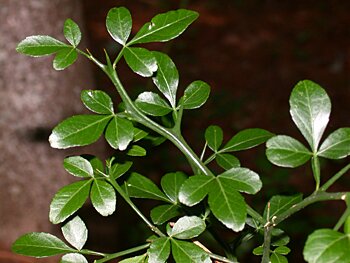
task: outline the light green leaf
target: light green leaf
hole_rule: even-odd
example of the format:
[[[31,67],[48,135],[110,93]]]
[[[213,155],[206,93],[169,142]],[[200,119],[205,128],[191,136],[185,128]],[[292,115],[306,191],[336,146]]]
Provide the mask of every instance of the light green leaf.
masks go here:
[[[191,242],[181,241],[182,240],[171,239],[171,242],[172,254],[174,258],[176,263],[192,262],[199,263],[210,263],[212,262],[208,254],[202,249],[198,246]]]
[[[204,221],[200,218],[196,216],[184,216],[177,220],[177,222],[173,225],[171,236],[178,239],[190,239],[198,236],[205,231],[206,227],[206,225]]]
[[[58,51],[53,61],[53,68],[56,70],[63,70],[73,64],[76,60],[78,55],[76,50],[74,48],[70,47],[69,48],[65,48]]]
[[[262,183],[259,177],[259,175],[252,171],[246,168],[231,168],[230,170],[226,171],[218,176],[216,180],[219,180],[222,185],[229,185],[232,190],[234,190],[251,194],[255,194],[261,189],[262,185]]]
[[[286,255],[290,253],[291,251],[291,249],[285,246],[281,246],[277,247],[274,251],[274,252],[282,255]]]
[[[49,140],[51,147],[59,149],[64,149],[76,146],[84,146],[92,143],[98,140],[108,122],[111,118],[111,116],[91,115],[77,115],[66,119],[55,127],[50,135]]]
[[[64,24],[64,36],[73,47],[77,47],[79,44],[81,40],[82,35],[79,27],[72,19],[67,19]]]
[[[71,253],[64,255],[61,260],[60,263],[88,263],[87,259],[82,255],[77,253]]]
[[[290,112],[294,122],[305,138],[308,142],[313,152],[317,152],[318,145],[325,129],[328,123],[331,110],[331,103],[326,91],[317,84],[309,80],[305,80],[297,83],[293,90],[289,101],[290,103]]]
[[[92,179],[89,180],[79,181],[66,186],[62,188],[57,192],[52,201],[50,207],[49,219],[53,224],[57,224],[62,222],[75,212],[82,207],[86,200],[89,194]]]
[[[84,158],[80,156],[71,156],[73,157],[68,157],[64,159],[64,167],[66,171],[74,176],[81,177],[90,178],[88,177],[93,177],[94,173],[93,172],[93,168],[89,161]]]
[[[151,22],[146,23],[129,43],[131,45],[139,43],[158,42],[162,42],[170,40],[175,38],[185,31],[185,30],[192,22],[198,18],[198,13],[190,10],[178,9],[180,10],[170,11],[166,13],[159,14],[152,19]]]
[[[49,55],[57,52],[65,48],[69,47],[69,46],[62,42],[49,36],[43,35],[38,35],[36,36],[31,36],[27,37],[19,43],[16,49],[17,52],[27,55],[36,57],[41,56]]]
[[[117,42],[122,45],[126,45],[125,44],[128,39],[131,32],[132,24],[132,20],[131,15],[128,9],[124,7],[120,7],[116,8],[113,8],[108,12],[106,20],[106,26],[109,33],[113,39]]]
[[[167,205],[161,205],[156,207],[151,210],[150,215],[152,220],[154,224],[160,225],[177,216],[181,214],[179,207],[176,205],[171,205],[165,204]]]
[[[286,257],[281,255],[277,253],[272,253],[270,258],[270,262],[273,263],[288,263],[288,261]]]
[[[272,138],[268,140],[266,145],[267,147],[266,151],[266,155],[269,161],[274,164],[278,166],[286,167],[290,167],[292,168],[297,167],[305,163],[312,157],[312,153],[301,143],[295,139],[291,137],[283,135],[279,135]]]
[[[204,199],[212,185],[212,181],[213,182],[215,178],[211,176],[198,175],[194,175],[194,176],[189,177],[182,185],[180,189],[179,196],[179,201],[183,204],[184,204],[188,206],[193,206],[197,204]]]
[[[119,263],[146,263],[146,258],[147,254],[145,254],[143,255],[137,256],[130,258],[125,259],[120,261]],[[99,261],[95,262],[97,263]]]
[[[347,157],[350,153],[350,128],[340,128],[329,135],[322,144],[317,154],[322,157],[328,158],[331,159],[339,159]]]
[[[253,253],[255,255],[263,255],[263,246],[259,246],[259,247],[254,248]]]
[[[92,204],[97,211],[103,216],[108,216],[114,213],[114,212],[116,208],[116,195],[113,187],[108,183],[102,180],[94,180],[94,182],[92,186],[90,196]]]
[[[164,195],[154,183],[148,178],[137,173],[132,173],[129,177],[126,182],[127,191],[129,195],[129,196],[139,198],[145,198],[159,200],[167,202],[169,202],[168,198]]]
[[[350,235],[350,214],[346,219],[344,223],[344,228],[343,226],[344,230],[344,233]]]
[[[240,166],[240,161],[234,156],[230,154],[217,154],[215,159],[218,165],[223,168],[223,169],[228,170],[232,168],[236,167],[236,168]]]
[[[87,108],[93,112],[100,114],[113,114],[114,112],[113,104],[112,100],[108,94],[100,90],[83,90],[81,93],[81,99],[83,103]]]
[[[350,263],[350,255],[349,251],[350,245],[350,235],[343,234],[333,230],[329,229],[320,229],[313,232],[308,238],[305,245],[303,253],[305,260],[310,263]]]
[[[142,92],[138,97],[135,102],[137,107],[145,113],[154,116],[163,116],[171,112],[173,110],[172,109],[165,100],[162,99],[158,94],[151,92]]]
[[[16,240],[12,246],[12,251],[17,254],[28,256],[36,257],[38,258],[42,257],[46,257],[60,254],[74,252],[75,250],[69,247],[62,241],[57,237],[47,233],[29,233],[20,237]]]
[[[154,83],[157,87],[168,100],[173,108],[176,108],[176,94],[178,86],[179,79],[179,75],[176,67],[170,57],[163,53],[159,52],[153,52],[153,54],[157,60],[158,70],[155,76],[152,78]]]
[[[132,145],[132,147],[128,150],[127,155],[135,157],[139,157],[146,156],[147,152],[143,147],[136,145]]]
[[[114,116],[114,117],[110,123],[108,125],[105,134],[106,139],[110,146],[115,149],[119,149],[121,151],[125,150],[129,144],[133,139],[133,126],[132,122],[126,119],[116,116]]]
[[[85,224],[78,215],[68,222],[61,228],[63,235],[68,242],[74,247],[79,250],[81,250],[85,244],[87,240],[88,236],[88,229],[87,229]]]
[[[170,254],[170,242],[169,238],[165,237],[160,237],[153,241],[152,242],[150,247],[147,252],[148,252],[149,259],[148,257],[148,263],[162,263],[166,262]]]
[[[183,100],[182,104],[184,109],[193,109],[201,107],[207,100],[209,98],[210,92],[210,86],[206,83],[202,81],[194,81],[188,86],[184,92]]]
[[[273,136],[273,134],[265,130],[256,128],[252,128],[250,129],[246,129],[239,132],[231,138],[227,144],[219,151],[222,152],[227,152],[244,150],[252,148],[261,144],[265,142]]]
[[[223,133],[222,129],[218,126],[214,125],[212,125],[208,127],[205,132],[205,139],[210,149],[211,149],[215,152],[217,152],[217,151],[221,145],[223,140]]]
[[[162,188],[165,193],[173,203],[177,203],[178,201],[178,197],[180,189],[182,185],[187,178],[186,174],[185,174],[181,172],[177,172],[175,173],[169,173],[163,176],[161,180],[161,184]]]
[[[113,163],[109,172],[110,174],[115,180],[125,174],[131,167],[133,163],[131,161],[127,161],[124,163]]]
[[[134,48],[126,47],[123,52],[125,60],[129,67],[137,74],[138,74],[143,77],[151,77],[157,70],[157,62],[152,52],[144,48]]]
[[[302,201],[302,194],[295,194],[297,195],[288,196],[276,195],[272,197],[269,201],[270,205],[270,213],[269,211],[270,218],[279,215],[284,212],[288,210],[294,205]],[[263,217],[267,219],[267,207],[266,205]]]

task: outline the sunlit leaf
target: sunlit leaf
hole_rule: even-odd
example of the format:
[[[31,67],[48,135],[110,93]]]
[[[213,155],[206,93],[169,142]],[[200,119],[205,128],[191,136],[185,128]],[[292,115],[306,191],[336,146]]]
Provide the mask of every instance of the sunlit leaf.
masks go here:
[[[36,57],[39,56],[43,56],[52,54],[57,52],[65,48],[69,47],[68,45],[60,41],[49,36],[43,35],[39,35],[35,36],[31,36],[27,37],[19,43],[16,49],[17,52],[27,55]]]
[[[133,126],[132,122],[126,119],[116,116],[114,116],[110,123],[108,125],[105,134],[106,139],[110,146],[115,149],[119,149],[121,151],[125,150],[129,144],[133,139]]]
[[[205,198],[212,186],[212,182],[216,179],[214,177],[210,176],[199,175],[195,175],[190,177],[182,184],[179,194],[179,199],[181,203],[186,205],[188,206],[192,206],[197,204]]]
[[[131,15],[128,9],[124,7],[118,7],[110,9],[110,10],[107,15],[106,22],[106,26],[109,33],[114,40],[123,45],[125,45],[126,41],[127,41],[131,32],[132,24],[132,20]]]
[[[113,214],[116,208],[116,195],[114,189],[110,184],[105,181],[97,179],[98,180],[94,180],[94,182],[92,186],[90,196],[92,204],[97,211],[103,216],[107,216]]]
[[[194,81],[186,88],[184,93],[183,100],[182,104],[184,109],[193,109],[201,107],[207,100],[209,96],[210,92],[210,86],[206,83],[202,81]]]
[[[172,239],[171,242],[172,254],[174,258],[176,263],[192,262],[201,263],[212,263],[212,262],[208,254],[202,249],[193,243],[174,239]]]
[[[85,178],[93,177],[94,173],[93,168],[89,161],[84,158],[80,156],[71,156],[73,157],[68,157],[64,159],[64,166],[65,170],[74,176],[81,177],[87,177]]]
[[[329,135],[322,144],[317,154],[322,157],[328,158],[331,159],[339,159],[347,157],[350,153],[350,128],[340,128]]]
[[[154,116],[163,116],[171,112],[173,110],[172,109],[165,100],[162,99],[158,94],[151,92],[142,92],[138,97],[135,102],[136,106],[145,113]]]
[[[166,262],[170,254],[170,242],[169,238],[165,237],[160,237],[153,241],[152,242],[150,247],[148,250],[148,254],[149,258],[148,259],[148,263],[162,263]]]
[[[69,48],[65,48],[58,51],[53,61],[53,68],[56,70],[63,70],[73,64],[76,60],[78,55],[77,51],[73,48],[71,47],[67,47]]]
[[[125,60],[128,65],[133,71],[141,76],[145,77],[149,77],[153,75],[157,70],[157,63],[155,58],[152,52],[144,48],[140,48],[138,47],[136,48],[126,47],[123,52]]]
[[[205,231],[206,227],[206,225],[204,221],[200,218],[196,216],[184,216],[177,220],[173,226],[171,236],[180,239],[190,239],[198,236]]]
[[[77,253],[71,253],[64,255],[61,260],[60,263],[88,263],[87,259],[82,255]]]
[[[64,35],[65,37],[72,46],[77,47],[79,44],[81,40],[81,32],[79,26],[71,19],[67,19],[64,23]]]
[[[101,114],[113,114],[114,110],[113,108],[113,104],[112,100],[108,94],[100,90],[83,90],[81,93],[81,99],[85,106],[90,110],[96,113]]]
[[[63,235],[68,242],[74,247],[79,250],[81,250],[85,244],[87,240],[88,236],[88,229],[87,229],[85,224],[78,215],[68,222],[61,228]]]

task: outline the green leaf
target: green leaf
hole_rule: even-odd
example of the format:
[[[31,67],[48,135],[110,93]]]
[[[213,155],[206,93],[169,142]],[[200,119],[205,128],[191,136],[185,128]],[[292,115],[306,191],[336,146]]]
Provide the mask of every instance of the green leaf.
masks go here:
[[[73,47],[77,47],[79,44],[81,40],[82,35],[79,27],[72,19],[67,19],[64,24],[64,36]]]
[[[178,86],[179,80],[179,75],[176,67],[170,57],[163,53],[159,52],[153,52],[153,54],[157,60],[158,70],[156,74],[153,78],[153,82],[162,93],[168,100],[173,108],[177,107],[176,106],[176,94]]]
[[[139,43],[158,42],[162,42],[170,40],[175,38],[185,31],[185,30],[192,22],[198,18],[198,13],[190,10],[178,9],[180,10],[171,11],[161,14],[159,14],[152,19],[151,22],[146,23],[129,43],[131,45]]]
[[[333,262],[342,263],[346,263],[350,262],[350,255],[349,251],[350,245],[350,235],[343,234],[333,230],[329,229],[320,229],[315,231],[310,235],[309,235],[304,248],[303,254],[306,261],[310,263],[328,263]]]
[[[84,158],[80,156],[71,156],[73,157],[68,157],[64,159],[64,167],[66,171],[74,176],[81,177],[90,178],[88,177],[93,177],[94,173],[93,168],[89,161]]]
[[[261,189],[262,185],[262,183],[259,177],[259,175],[252,171],[246,168],[231,168],[231,169],[221,174],[217,177],[217,181],[218,179],[222,185],[229,185],[232,190],[234,190],[251,194],[255,194]]]
[[[89,180],[79,181],[66,186],[62,188],[57,192],[52,201],[50,207],[49,219],[53,224],[57,224],[62,222],[75,212],[82,207],[86,200],[89,194],[92,179]]]
[[[322,144],[317,154],[322,157],[328,158],[331,159],[341,159],[347,157],[350,153],[350,128],[340,128],[329,135]]]
[[[259,247],[254,248],[253,253],[255,255],[263,255],[263,246],[259,246]]]
[[[102,180],[94,180],[94,182],[92,186],[90,196],[92,204],[97,211],[97,212],[103,216],[108,216],[114,213],[114,212],[116,208],[116,195],[113,187],[108,183]]]
[[[53,68],[56,70],[63,70],[71,65],[76,61],[78,54],[76,50],[74,48],[68,47],[69,48],[65,48],[58,51],[53,61]]]
[[[288,261],[286,257],[276,253],[272,253],[270,258],[270,262],[273,263],[288,263]]]
[[[41,56],[49,55],[57,52],[65,48],[69,47],[69,46],[62,42],[49,36],[43,35],[38,35],[36,36],[31,36],[27,37],[19,43],[16,49],[17,52],[27,55],[36,57]]]
[[[247,211],[246,205],[244,199],[237,191],[233,190],[230,184],[224,181],[220,180],[215,180],[215,182],[211,185],[209,194],[208,203],[212,212],[217,219],[221,222],[228,228],[233,230],[237,232],[241,231],[244,227],[246,218]]]
[[[138,157],[146,156],[147,152],[143,147],[136,145],[132,145],[132,147],[128,150],[127,155],[131,156]]]
[[[345,221],[344,224],[344,233],[350,235],[350,216],[348,216]]]
[[[210,86],[206,83],[202,81],[194,81],[188,86],[184,92],[183,100],[182,104],[184,109],[195,109],[200,107],[206,102],[209,97],[210,93]]]
[[[119,7],[117,8],[113,8],[108,12],[106,20],[106,26],[109,33],[113,39],[117,42],[122,45],[126,45],[125,44],[128,39],[131,32],[132,24],[132,19],[129,10],[124,7]]]
[[[288,196],[276,195],[272,197],[269,201],[270,205],[270,213],[269,211],[270,218],[279,215],[284,212],[288,210],[294,205],[302,201],[302,194],[295,194],[297,195]],[[263,217],[267,219],[267,207],[266,205]]]
[[[68,242],[74,247],[79,250],[81,250],[85,244],[87,240],[88,236],[88,229],[87,229],[85,224],[78,215],[68,222],[61,228],[63,235]]]
[[[129,144],[133,139],[133,126],[132,122],[126,119],[116,116],[114,116],[114,117],[110,123],[108,125],[105,134],[106,139],[110,146],[115,149],[119,149],[121,151],[125,150]]]
[[[286,245],[290,242],[290,238],[289,237],[283,230],[276,228],[275,227],[272,231],[272,235],[271,244],[273,246],[277,246],[277,247],[281,246],[285,246]]]
[[[93,112],[100,114],[113,114],[114,112],[113,104],[112,100],[108,94],[100,90],[83,90],[81,93],[81,99],[84,104],[87,108]]]
[[[51,147],[59,149],[64,149],[76,146],[83,146],[88,145],[98,140],[104,129],[111,117],[112,116],[90,115],[77,115],[66,119],[55,127],[50,135],[49,140]]]
[[[285,246],[281,246],[277,247],[274,251],[274,252],[282,255],[286,255],[290,253],[291,252],[290,248],[289,248]]]
[[[134,127],[134,136],[133,141],[136,142],[141,140],[147,137],[148,136],[148,132],[145,131],[138,128]]]
[[[290,103],[290,112],[293,120],[296,125],[310,145],[313,152],[316,152],[318,147],[319,142],[328,123],[331,109],[331,103],[326,91],[317,84],[309,80],[305,80],[297,83],[293,90],[289,101]]]
[[[219,149],[222,143],[223,139],[223,133],[222,129],[218,126],[214,125],[212,125],[208,127],[205,132],[205,139],[210,149],[212,149],[215,153]]]
[[[312,153],[301,143],[295,139],[291,137],[283,135],[279,135],[274,137],[267,141],[266,147],[267,145],[266,155],[269,161],[274,164],[278,166],[286,167],[290,167],[292,168],[297,167],[305,163],[312,157]]]
[[[180,189],[182,185],[187,178],[186,174],[185,174],[181,172],[177,172],[175,173],[169,173],[163,176],[161,180],[161,185],[164,192],[174,204],[178,202],[178,197]]]
[[[145,113],[154,116],[163,116],[167,114],[172,111],[172,109],[165,100],[162,99],[158,94],[151,92],[142,92],[138,97],[135,102],[137,107]]]
[[[38,258],[42,257],[46,257],[60,254],[74,252],[75,250],[69,247],[62,241],[57,237],[47,233],[29,233],[22,236],[16,240],[12,246],[12,251],[17,254],[28,256],[36,257]]]
[[[166,262],[170,254],[170,242],[169,238],[165,237],[160,237],[153,241],[152,242],[150,247],[147,252],[148,252],[149,259],[148,257],[148,263],[162,263]]]
[[[80,254],[76,253],[71,253],[63,256],[60,262],[61,263],[88,263],[88,262],[84,256]]]
[[[218,165],[223,168],[223,169],[228,170],[232,168],[236,168],[240,166],[240,161],[234,156],[230,154],[217,154],[215,159]]]
[[[129,177],[126,182],[127,190],[129,196],[139,198],[145,198],[159,200],[167,202],[169,201],[168,199],[151,180],[146,177],[141,175],[137,173],[132,173]]]
[[[150,215],[152,220],[154,224],[160,225],[177,216],[181,214],[179,207],[176,205],[171,205],[165,204],[167,205],[161,205],[156,207],[151,210]]]
[[[184,216],[177,220],[172,229],[172,234],[171,236],[178,239],[190,239],[198,236],[205,231],[206,227],[206,225],[204,221],[200,218],[196,216]]]
[[[138,74],[143,77],[151,77],[157,70],[157,62],[152,52],[144,48],[134,48],[126,47],[123,52],[126,62],[131,69],[137,74]]]
[[[212,262],[208,254],[202,249],[193,243],[174,239],[171,239],[172,253],[176,263],[192,262],[199,263],[210,263]]]
[[[130,258],[125,259],[120,261],[119,263],[145,263],[147,262],[146,259],[147,254],[142,255],[138,256],[137,256]],[[95,262],[97,263],[99,261]]]
[[[131,161],[127,161],[124,163],[113,163],[109,172],[110,174],[115,180],[125,174],[131,167],[133,163]]]
[[[197,204],[204,199],[212,185],[212,181],[213,182],[215,178],[211,176],[197,175],[196,175],[189,177],[182,185],[179,194],[179,199],[181,203],[186,205],[189,206],[193,206]]]
[[[99,172],[104,172],[105,169],[103,164],[101,160],[97,157],[93,155],[84,154],[84,155],[80,156],[82,157],[90,162],[91,165],[93,169],[95,177],[96,176],[101,176],[101,173]]]
[[[273,134],[265,130],[256,128],[252,128],[250,129],[246,129],[239,132],[231,138],[227,144],[219,151],[222,152],[227,152],[244,150],[252,148],[261,144],[265,142],[273,136]]]

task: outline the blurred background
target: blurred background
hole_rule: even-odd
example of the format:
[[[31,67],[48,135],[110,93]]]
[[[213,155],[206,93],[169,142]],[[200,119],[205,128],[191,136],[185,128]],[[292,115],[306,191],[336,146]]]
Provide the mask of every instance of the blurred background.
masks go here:
[[[285,1],[269,0],[181,0],[88,1],[68,0],[0,0],[0,217],[0,262],[50,262],[50,260],[30,260],[17,257],[9,252],[10,245],[18,236],[27,232],[44,231],[60,235],[59,228],[48,223],[48,210],[51,199],[58,189],[73,180],[62,168],[62,160],[66,155],[88,153],[105,158],[113,153],[102,140],[90,147],[62,151],[50,148],[47,139],[53,127],[65,117],[85,112],[79,97],[82,89],[102,89],[119,101],[110,82],[101,72],[82,57],[74,65],[63,72],[55,72],[51,65],[52,58],[31,59],[15,52],[16,44],[29,35],[47,34],[62,39],[63,22],[67,17],[75,20],[82,28],[84,41],[80,49],[87,47],[98,58],[104,60],[103,48],[114,57],[120,48],[109,36],[105,28],[105,18],[109,8],[125,5],[133,15],[133,34],[156,14],[181,7],[199,11],[200,17],[181,37],[168,43],[147,44],[146,48],[168,52],[179,69],[180,77],[179,95],[191,81],[200,79],[210,84],[212,91],[210,99],[205,106],[198,110],[185,112],[183,128],[184,136],[199,155],[204,143],[204,131],[207,126],[214,124],[223,127],[226,141],[240,130],[253,127],[266,129],[277,134],[287,134],[303,140],[290,118],[288,99],[293,86],[300,80],[311,79],[326,89],[333,103],[331,118],[325,135],[338,128],[350,126],[350,15],[350,2],[343,0],[289,0]],[[97,215],[88,202],[79,213],[89,228],[89,238],[87,247],[104,252],[113,252],[127,248],[142,241],[150,233],[123,202],[119,200],[116,214],[107,218]],[[272,195],[302,192],[307,196],[315,189],[309,165],[294,170],[278,168],[268,162],[261,147],[237,154],[242,164],[259,173],[264,185],[263,190],[247,201],[259,211],[263,211],[265,204]],[[291,262],[302,262],[302,249],[308,234],[316,228],[333,227],[345,207],[341,202],[312,205],[289,220],[282,227],[291,237],[292,252],[288,257]],[[133,169],[157,181],[164,173],[181,170],[190,174],[190,169],[177,150],[167,142],[150,151],[148,157],[138,159]],[[133,98],[146,89],[152,89],[150,82],[135,75],[122,62],[118,69],[122,80]],[[341,161],[322,161],[322,177],[324,181],[347,163],[348,159]],[[251,255],[251,250],[259,243],[251,243],[242,249],[242,262],[259,262],[259,258]],[[330,190],[347,192],[350,188],[350,177],[346,176]],[[156,203],[135,201],[147,213]],[[235,236],[227,230],[223,235],[229,239]]]

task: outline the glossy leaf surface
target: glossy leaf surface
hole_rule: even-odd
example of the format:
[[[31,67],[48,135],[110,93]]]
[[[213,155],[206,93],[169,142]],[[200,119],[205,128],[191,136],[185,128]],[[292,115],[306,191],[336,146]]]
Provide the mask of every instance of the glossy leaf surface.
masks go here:
[[[107,216],[113,214],[116,208],[116,195],[114,189],[110,184],[105,181],[101,180],[94,180],[94,182],[92,186],[90,196],[92,204],[97,211],[103,216]]]
[[[76,60],[78,55],[77,51],[73,48],[65,48],[58,51],[53,61],[53,68],[56,70],[63,70],[73,64]]]
[[[116,179],[125,174],[131,167],[133,163],[129,161],[124,162],[126,163],[113,163],[110,170],[110,176],[111,174],[113,178]]]
[[[181,214],[179,207],[176,205],[171,205],[165,204],[167,205],[161,205],[156,207],[151,210],[150,215],[153,222],[153,223],[158,225],[162,224],[175,217]]]
[[[198,236],[205,231],[206,227],[206,225],[204,221],[200,218],[196,216],[184,216],[177,220],[172,229],[172,237],[180,239],[190,239]]]
[[[132,24],[132,20],[131,15],[128,9],[124,7],[119,7],[117,8],[113,8],[108,12],[106,20],[106,26],[108,31],[112,38],[120,44],[125,46],[125,44],[128,39],[131,32]]]
[[[223,139],[223,133],[222,129],[218,126],[214,125],[212,125],[208,127],[205,132],[205,139],[210,149],[211,149],[215,152],[218,150],[222,143]]]
[[[42,56],[49,55],[55,53],[64,48],[70,47],[69,46],[62,42],[49,36],[43,35],[38,35],[36,36],[31,36],[27,37],[17,45],[16,51],[23,54],[36,57],[38,56]]]
[[[133,127],[132,122],[126,119],[116,116],[114,116],[110,123],[108,125],[105,134],[106,139],[110,146],[115,149],[119,149],[121,151],[125,150],[129,144],[133,139]]]
[[[149,77],[153,75],[157,70],[157,62],[152,52],[144,48],[134,47],[136,48],[126,47],[123,52],[125,60],[128,65],[133,71],[141,76],[145,77]]]
[[[193,109],[201,107],[207,100],[210,94],[210,86],[206,83],[202,81],[194,81],[188,86],[184,92],[183,100],[182,104],[184,109]]]
[[[64,166],[65,170],[74,176],[81,177],[90,178],[88,177],[93,177],[94,173],[93,168],[89,161],[84,158],[80,156],[71,156],[73,157],[68,157],[64,159]]]
[[[204,199],[206,195],[207,195],[209,190],[212,186],[212,182],[213,182],[215,178],[210,176],[199,175],[195,175],[190,177],[189,177],[183,184],[180,189],[179,195],[179,199],[181,203],[186,205],[188,206],[192,206],[197,204]]]
[[[294,205],[302,201],[302,194],[295,194],[297,195],[288,196],[276,195],[272,197],[269,201],[270,205],[270,209],[269,213],[270,217],[268,218],[271,218],[284,212],[291,208]],[[263,217],[267,219],[267,208],[266,206]]]
[[[180,189],[182,185],[187,178],[186,174],[185,174],[181,172],[177,172],[175,173],[169,173],[163,176],[161,180],[161,184],[162,188],[165,193],[173,203],[177,203],[178,201],[178,197]]]
[[[65,37],[68,41],[73,47],[77,47],[79,44],[81,40],[82,35],[79,27],[72,19],[67,19],[64,23],[64,30],[63,32]]]
[[[172,254],[174,258],[176,263],[192,262],[201,263],[210,263],[212,262],[209,256],[206,252],[196,245],[190,242],[183,241],[174,239],[172,239],[171,242]]]
[[[64,225],[61,230],[62,230],[63,235],[68,242],[74,247],[79,250],[81,250],[85,244],[87,240],[88,236],[88,229],[87,229],[85,224],[78,215],[71,220]]]
[[[93,112],[100,114],[113,114],[114,112],[113,104],[112,100],[108,94],[100,90],[83,90],[81,93],[81,99],[83,103],[87,108]]]
[[[347,157],[350,153],[350,128],[340,128],[329,135],[322,144],[318,152],[318,155],[326,158],[333,159],[339,159]]]
[[[88,263],[87,259],[82,255],[77,253],[71,253],[64,255],[61,260],[60,263]]]
[[[170,242],[169,238],[165,237],[160,237],[153,241],[152,242],[150,247],[147,252],[148,252],[149,259],[148,257],[148,263],[162,263],[166,262],[170,254]]]
[[[235,167],[239,167],[240,165],[240,161],[234,156],[230,154],[217,154],[215,159],[218,165],[223,168],[223,169],[228,170]]]
[[[165,100],[162,99],[158,94],[151,92],[142,92],[138,97],[135,102],[137,107],[145,113],[149,115],[156,116],[163,116],[171,112],[173,110],[172,109]]]

